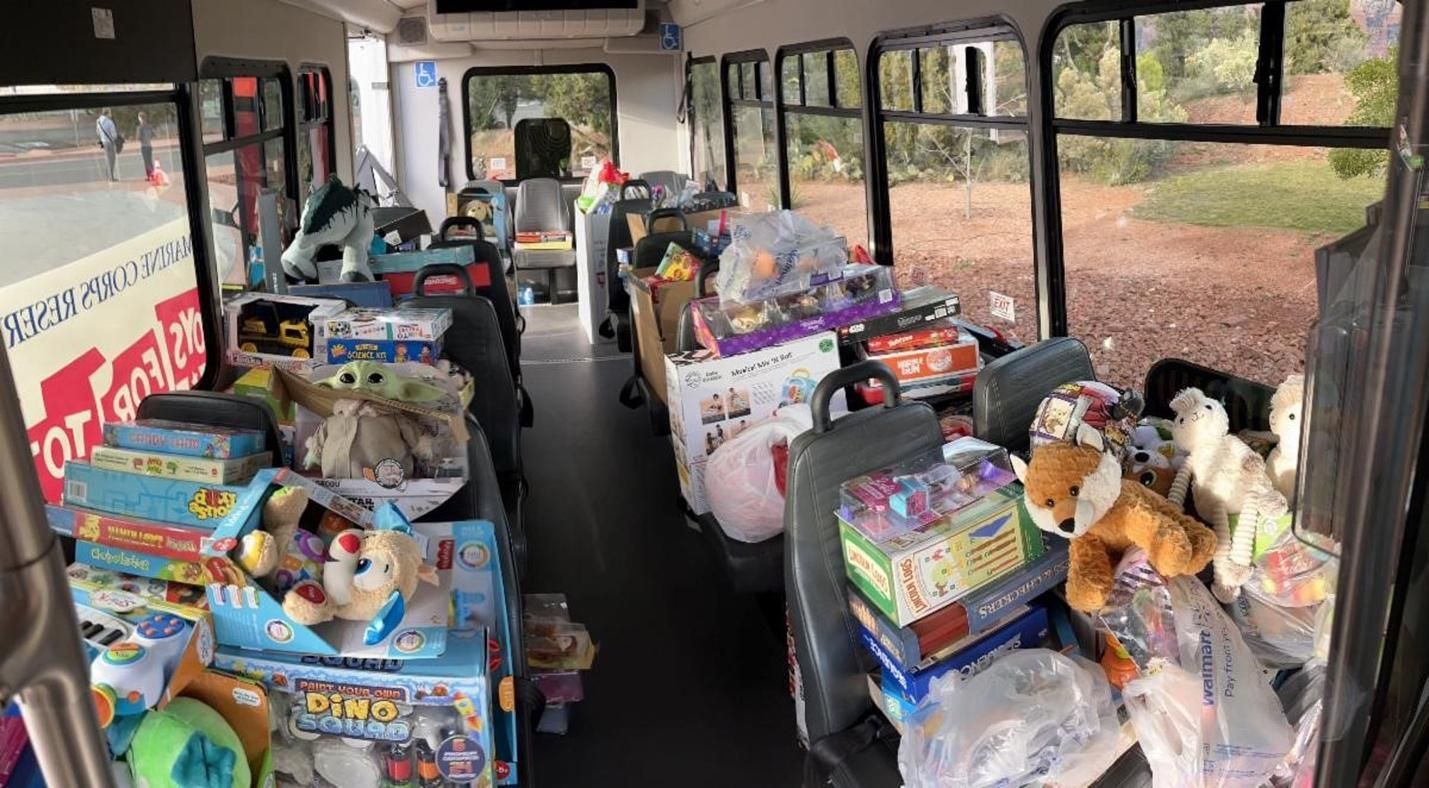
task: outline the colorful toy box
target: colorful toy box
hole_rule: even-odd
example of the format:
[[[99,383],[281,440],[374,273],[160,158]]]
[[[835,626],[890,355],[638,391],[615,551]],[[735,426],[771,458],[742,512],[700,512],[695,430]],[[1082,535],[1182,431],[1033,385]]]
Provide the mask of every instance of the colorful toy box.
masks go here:
[[[862,529],[840,516],[840,535],[847,576],[888,619],[900,627],[955,602],[974,589],[1020,568],[1043,553],[1042,539],[1023,509],[1021,484],[1014,483],[994,489],[976,501],[930,523],[907,531],[892,531],[884,538],[871,538]]]
[[[432,364],[440,357],[441,338],[451,325],[451,311],[447,309],[404,309],[390,310],[350,309],[326,320],[319,330],[327,341],[327,362],[337,364],[363,360],[396,363],[411,361]]]
[[[133,450],[102,446],[94,448],[89,458],[90,464],[99,468],[155,477],[224,485],[245,484],[259,470],[272,464],[272,453],[265,451],[231,459],[215,459]]]
[[[145,605],[156,611],[182,614],[178,608],[189,607],[207,611],[207,600],[203,586],[153,578],[106,569],[75,562],[67,568],[66,573],[70,586],[92,592],[107,589],[117,589],[142,598]]]
[[[145,419],[131,422],[114,422],[103,424],[103,438],[106,446],[137,451],[146,451],[216,459],[235,459],[267,450],[266,438],[262,433],[251,430],[237,430],[156,419]]]
[[[227,360],[232,365],[245,368],[272,365],[295,370],[304,370],[325,362],[327,355],[325,341],[315,327],[346,308],[345,302],[331,299],[261,293],[246,293],[225,302],[224,307]]]
[[[708,350],[668,355],[665,360],[666,395],[671,424],[671,435],[683,497],[696,515],[710,511],[705,494],[704,473],[708,456],[727,440],[772,415],[781,406],[809,402],[817,382],[841,367],[838,349],[833,332],[826,332],[734,357],[721,357]],[[842,390],[830,402],[830,413],[840,413],[848,410]]]
[[[66,462],[63,498],[64,504],[134,518],[197,528],[212,529],[233,510],[235,503],[247,487],[206,483],[154,477],[106,469],[81,461]]]
[[[851,344],[883,335],[913,330],[925,325],[961,315],[960,297],[930,285],[926,285],[902,292],[899,310],[882,316],[841,326],[838,330],[841,343]]]
[[[327,362],[335,364],[342,364],[354,361],[371,361],[387,363],[402,363],[410,361],[426,364],[434,364],[441,356],[441,341],[413,340],[337,339],[328,339],[327,344],[328,351]]]
[[[202,547],[213,538],[211,529],[167,525],[81,509],[69,506],[47,505],[46,510],[47,521],[55,532],[75,539],[75,561],[95,568],[200,586],[212,582],[238,582],[242,571],[227,557],[204,556]]]
[[[446,654],[435,660],[313,658],[297,654],[244,651],[223,646],[214,660],[217,668],[263,682],[268,688],[279,722],[273,743],[275,768],[294,762],[313,764],[319,777],[332,785],[460,785],[489,788],[496,783],[491,714],[491,688],[487,670],[487,637],[483,631],[452,639]],[[340,771],[327,768],[324,764],[340,764]]]

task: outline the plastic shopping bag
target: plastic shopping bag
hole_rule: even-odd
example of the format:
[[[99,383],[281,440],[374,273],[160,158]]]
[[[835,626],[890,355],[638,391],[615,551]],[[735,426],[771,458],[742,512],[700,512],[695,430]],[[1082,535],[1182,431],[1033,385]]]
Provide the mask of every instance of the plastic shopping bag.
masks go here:
[[[1004,655],[978,675],[966,680],[956,672],[934,680],[928,696],[906,722],[898,757],[906,788],[997,788],[1022,785],[1039,780],[1055,781],[1059,774],[1079,769],[1086,758],[1105,756],[1118,744],[1119,728],[1107,681],[1099,666],[1045,649],[1024,649]]]
[[[1314,654],[1315,642],[1315,625],[1319,607],[1285,607],[1269,597],[1254,583],[1246,583],[1239,597],[1229,607],[1231,615],[1249,648],[1265,667],[1276,669],[1297,668],[1309,661]]]
[[[1166,582],[1174,612],[1180,665],[1157,662],[1146,677],[1129,682],[1123,691],[1134,728],[1150,763],[1156,788],[1257,788],[1268,780],[1293,743],[1292,732],[1275,694],[1267,682],[1257,660],[1231,620],[1205,586],[1193,577],[1177,577]]]
[[[1326,679],[1326,670],[1323,663],[1312,663],[1288,678],[1277,692],[1288,719],[1294,727],[1294,744],[1274,773],[1272,784],[1278,788],[1313,788],[1317,761],[1319,737]]]
[[[838,277],[849,262],[846,241],[828,228],[817,225],[795,212],[785,210],[742,216],[734,221],[730,246],[721,253],[717,284],[722,301],[746,302],[804,290]]]
[[[725,442],[710,455],[705,472],[706,498],[723,531],[732,539],[752,543],[765,540],[782,533],[785,496],[777,484],[778,470],[775,466],[773,447],[790,442],[793,438],[812,427],[811,411],[807,405],[791,405],[779,409],[772,417],[752,425]]]

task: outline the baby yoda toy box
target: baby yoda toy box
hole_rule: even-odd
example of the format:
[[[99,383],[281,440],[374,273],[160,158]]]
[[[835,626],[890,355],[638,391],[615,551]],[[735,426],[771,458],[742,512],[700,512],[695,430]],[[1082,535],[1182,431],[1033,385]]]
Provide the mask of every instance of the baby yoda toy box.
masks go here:
[[[841,542],[847,577],[891,621],[902,627],[954,602],[984,584],[1016,570],[1043,553],[1042,537],[1023,509],[1021,485],[982,468],[983,463],[954,463],[954,474],[935,474],[936,468],[918,468],[916,473],[903,473],[901,468],[870,474],[846,482],[841,492],[843,503],[838,512]],[[908,509],[908,514],[890,512],[874,517],[879,505]],[[937,488],[945,475],[955,480],[942,496]],[[898,504],[899,496],[916,498],[923,495],[922,503]]]
[[[488,788],[496,784],[498,765],[493,748],[492,701],[487,669],[487,638],[483,630],[453,638],[445,655],[428,660],[323,658],[284,653],[248,651],[222,646],[214,658],[216,668],[265,683],[278,722],[273,741],[275,770],[281,773],[285,763],[310,764],[326,784],[351,786],[404,785],[454,785]],[[345,757],[338,759],[312,757],[324,748],[342,748]],[[325,771],[325,764],[340,764],[340,771]]]
[[[224,303],[226,350],[227,361],[234,366],[247,368],[269,365],[296,370],[304,370],[325,362],[327,355],[325,340],[316,327],[326,319],[342,312],[347,306],[341,300],[261,293],[246,293]]]

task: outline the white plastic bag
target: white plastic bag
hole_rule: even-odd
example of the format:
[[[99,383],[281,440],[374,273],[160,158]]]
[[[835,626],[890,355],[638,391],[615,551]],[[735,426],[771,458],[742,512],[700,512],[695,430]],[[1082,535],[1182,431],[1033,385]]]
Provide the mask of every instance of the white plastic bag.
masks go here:
[[[731,539],[752,543],[772,538],[782,532],[785,496],[777,489],[772,449],[777,443],[791,441],[796,436],[812,427],[811,411],[807,405],[791,405],[780,409],[770,418],[752,425],[717,448],[708,458],[705,474],[706,499],[721,528]]]
[[[1059,774],[1078,769],[1085,759],[1105,755],[1118,744],[1119,728],[1107,681],[1100,667],[1045,649],[1026,649],[1009,653],[972,678],[965,680],[956,672],[934,680],[928,696],[906,722],[898,757],[906,788],[997,788],[1022,785],[1035,780],[1055,781]]]
[[[1230,612],[1247,645],[1266,668],[1287,669],[1301,667],[1314,655],[1315,641],[1315,625],[1320,606],[1300,607],[1281,606],[1252,583],[1247,583],[1242,589],[1241,595],[1229,606]]]
[[[1157,664],[1147,676],[1128,683],[1123,691],[1132,723],[1150,763],[1156,788],[1257,788],[1268,780],[1293,743],[1291,730],[1275,694],[1237,628],[1204,585],[1193,577],[1177,577],[1168,581],[1175,618],[1180,665]]]
[[[781,211],[747,215],[736,218],[731,231],[731,243],[721,254],[716,283],[722,302],[747,302],[804,290],[838,276],[849,262],[846,240],[828,228],[820,226],[792,211]]]

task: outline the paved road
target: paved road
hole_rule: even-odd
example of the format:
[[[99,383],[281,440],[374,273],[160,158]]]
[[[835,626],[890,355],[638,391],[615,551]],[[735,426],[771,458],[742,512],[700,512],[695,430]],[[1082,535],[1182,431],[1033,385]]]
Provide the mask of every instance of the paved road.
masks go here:
[[[107,175],[107,165],[102,151],[96,144],[91,154],[20,158],[0,161],[0,190],[12,188],[42,186],[61,186],[102,182]],[[130,143],[119,156],[117,169],[122,180],[142,180],[144,171],[139,153],[139,145]],[[182,178],[182,167],[178,148],[162,148],[155,151],[155,158],[173,181]]]

